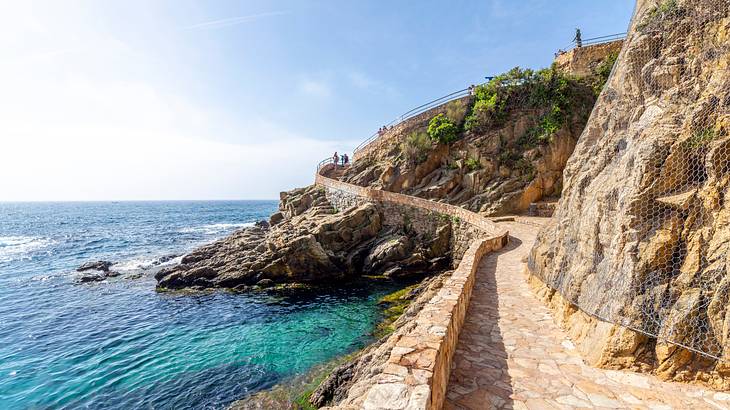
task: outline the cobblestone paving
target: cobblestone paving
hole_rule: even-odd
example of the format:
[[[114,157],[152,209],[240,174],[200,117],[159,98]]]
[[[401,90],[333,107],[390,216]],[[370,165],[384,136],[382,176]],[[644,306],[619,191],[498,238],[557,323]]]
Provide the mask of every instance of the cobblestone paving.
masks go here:
[[[509,246],[484,258],[477,274],[477,281],[457,348],[448,387],[445,409],[558,409],[591,408],[611,409],[620,408],[643,409],[730,409],[730,394],[703,389],[692,385],[663,382],[650,375],[593,368],[585,364],[573,344],[554,322],[550,312],[531,292],[525,281],[523,259],[528,253],[534,241],[540,219],[504,223],[512,236]]]

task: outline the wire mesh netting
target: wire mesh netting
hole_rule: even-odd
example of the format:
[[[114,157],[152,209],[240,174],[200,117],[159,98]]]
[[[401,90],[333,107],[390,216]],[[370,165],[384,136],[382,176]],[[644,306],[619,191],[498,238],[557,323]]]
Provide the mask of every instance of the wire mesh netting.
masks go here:
[[[630,143],[636,171],[614,185],[631,186],[633,190],[621,186],[593,188],[602,194],[601,201],[592,201],[583,193],[582,207],[595,207],[595,214],[611,214],[606,209],[623,208],[622,220],[597,219],[596,233],[586,232],[584,237],[596,242],[581,247],[579,234],[563,240],[564,254],[557,257],[551,273],[542,275],[547,284],[586,313],[715,359],[730,361],[730,203],[730,105],[730,0],[639,0],[626,42],[598,105],[622,98],[621,93],[632,95],[634,105],[644,107],[632,118],[614,119],[607,113],[606,127],[613,135],[633,133],[639,137],[620,139],[613,159],[618,162]],[[592,270],[579,278],[573,273],[581,264],[591,265]],[[578,186],[573,192],[580,192],[589,188]],[[592,138],[588,131],[580,138]],[[595,143],[602,144],[600,135]],[[612,237],[607,232],[620,233]]]

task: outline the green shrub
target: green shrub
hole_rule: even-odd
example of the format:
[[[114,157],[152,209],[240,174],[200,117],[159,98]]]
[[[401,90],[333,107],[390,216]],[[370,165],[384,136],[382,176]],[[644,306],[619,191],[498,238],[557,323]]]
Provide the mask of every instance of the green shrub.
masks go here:
[[[503,151],[499,153],[498,159],[501,164],[511,168],[519,161],[522,159],[522,155],[512,150],[508,149]]]
[[[550,122],[562,122],[565,118],[562,113],[571,111],[572,103],[572,88],[576,80],[566,75],[554,67],[537,71],[529,69],[524,70],[517,67],[505,73],[494,78],[489,83],[476,87],[474,102],[471,113],[467,116],[465,126],[467,130],[480,132],[486,131],[489,127],[502,125],[509,117],[510,111],[515,108],[526,109],[547,109],[551,113],[561,113],[561,115],[551,114]]]
[[[458,136],[458,128],[454,122],[452,121],[443,114],[438,114],[429,121],[427,132],[431,139],[439,143],[446,144],[450,143],[456,140]]]
[[[466,101],[462,99],[458,99],[450,102],[446,104],[446,114],[445,112],[446,117],[456,124],[463,122],[467,111],[469,107]]]
[[[409,163],[416,165],[423,162],[427,159],[428,154],[432,147],[432,143],[428,135],[422,131],[421,132],[415,131],[408,135],[400,147],[405,160]]]
[[[684,147],[695,150],[706,147],[713,141],[717,138],[717,132],[713,129],[707,128],[702,130],[694,132],[691,137],[684,141]]]
[[[481,168],[481,165],[478,159],[472,158],[470,157],[465,160],[465,164],[466,168],[470,171],[473,171]]]
[[[603,89],[608,79],[617,60],[618,56],[618,52],[612,52],[598,64],[594,70],[594,78],[592,87],[596,96],[598,96]]]
[[[530,161],[525,158],[521,158],[514,163],[514,169],[519,170],[524,181],[529,181],[533,179],[535,175],[536,171],[534,166],[531,161]]]

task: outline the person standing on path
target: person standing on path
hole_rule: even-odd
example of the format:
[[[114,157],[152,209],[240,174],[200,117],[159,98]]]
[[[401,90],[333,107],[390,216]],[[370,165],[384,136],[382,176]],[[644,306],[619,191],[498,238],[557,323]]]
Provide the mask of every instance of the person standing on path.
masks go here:
[[[333,155],[333,163],[336,170],[338,164],[339,156],[337,152],[336,151]]]
[[[575,41],[578,48],[582,47],[582,34],[580,29],[578,28],[576,28],[576,34],[574,40]]]

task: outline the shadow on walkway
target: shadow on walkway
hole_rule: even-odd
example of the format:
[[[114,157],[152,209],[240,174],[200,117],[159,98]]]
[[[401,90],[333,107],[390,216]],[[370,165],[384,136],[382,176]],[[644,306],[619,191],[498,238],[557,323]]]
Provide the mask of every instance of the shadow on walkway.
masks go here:
[[[458,342],[448,386],[447,397],[444,409],[514,409],[513,401],[510,397],[513,392],[511,379],[508,373],[507,354],[503,338],[503,332],[498,323],[500,302],[495,275],[498,259],[509,257],[508,254],[521,246],[523,241],[511,236],[509,244],[502,249],[483,258],[477,271],[476,282],[464,325]]]

